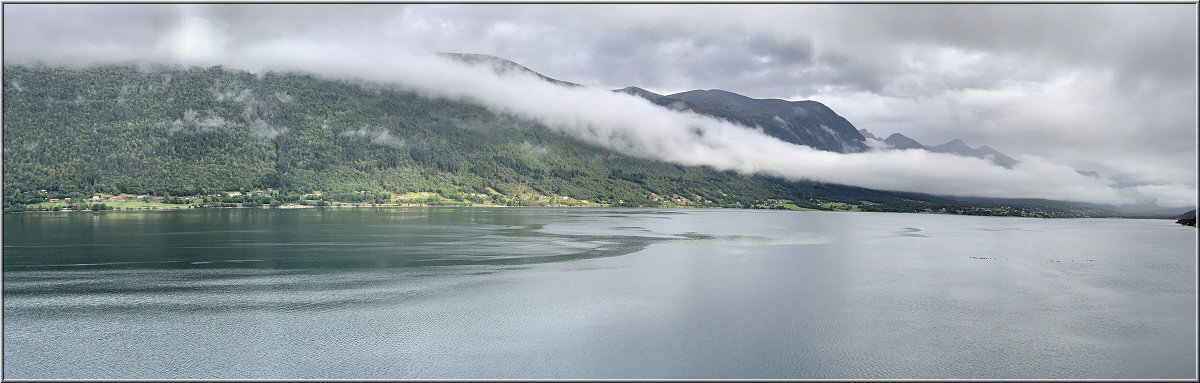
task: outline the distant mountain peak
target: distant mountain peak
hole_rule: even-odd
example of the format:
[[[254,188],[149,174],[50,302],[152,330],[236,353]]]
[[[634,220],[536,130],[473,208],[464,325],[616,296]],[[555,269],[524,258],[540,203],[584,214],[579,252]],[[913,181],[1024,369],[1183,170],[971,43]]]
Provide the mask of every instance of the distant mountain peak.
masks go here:
[[[933,146],[933,148],[944,148],[952,150],[957,150],[974,151],[974,148],[972,148],[960,139],[957,138],[950,141],[940,145]]]
[[[665,97],[663,95],[648,91],[644,89],[634,86],[630,86],[620,89],[614,91],[619,92],[637,96],[648,99],[652,101]]]
[[[954,154],[965,156],[987,159],[998,165],[1006,168],[1010,168],[1020,162],[986,145],[981,146],[978,148],[972,148],[960,139],[956,138],[944,144],[934,146],[927,148],[934,152]]]
[[[976,153],[992,157],[992,161],[1006,168],[1010,168],[1019,162],[1016,160],[986,145],[983,145],[975,150]]]
[[[877,141],[881,141],[883,140],[879,138],[867,130],[865,129],[858,129],[859,133],[863,135],[866,138],[872,139]]]
[[[897,149],[923,149],[932,152],[953,154],[962,156],[973,157],[991,160],[994,164],[1009,168],[1020,162],[984,144],[977,149],[973,149],[962,140],[957,138],[943,144],[934,146],[926,146],[917,141],[899,133],[894,133],[882,141]],[[863,133],[864,136],[870,132]]]
[[[439,56],[455,59],[470,64],[486,64],[492,67],[495,72],[499,74],[509,73],[515,71],[534,75],[543,80],[556,84],[571,87],[579,87],[581,85],[548,77],[510,60],[495,56],[485,54],[446,52],[438,52]]]
[[[923,144],[900,133],[894,133],[883,140],[884,142],[897,149],[927,149]]]
[[[662,96],[658,94],[636,86],[627,86],[627,87],[619,89],[616,91],[626,92],[647,93]]]
[[[935,152],[956,154],[966,156],[983,157],[972,148],[960,139],[956,138],[946,143],[928,147],[929,150]]]

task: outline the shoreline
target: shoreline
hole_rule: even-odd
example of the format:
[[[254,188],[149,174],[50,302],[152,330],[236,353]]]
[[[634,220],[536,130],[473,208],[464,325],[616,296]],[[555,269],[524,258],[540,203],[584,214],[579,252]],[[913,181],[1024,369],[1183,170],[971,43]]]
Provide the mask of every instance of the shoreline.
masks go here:
[[[192,205],[180,207],[155,207],[121,208],[98,210],[85,209],[81,210],[66,209],[50,210],[29,210],[10,212],[6,212],[2,214],[84,212],[125,212],[158,211],[194,210],[217,209],[260,209],[264,210],[285,209],[345,208],[613,208],[617,206],[603,206],[599,205],[591,206],[567,205],[525,206],[491,205],[378,205],[327,205],[323,206],[307,205],[284,205],[273,207],[248,207],[244,206],[228,207],[199,207]],[[702,207],[680,206],[671,206],[669,207],[620,207],[618,208],[639,209],[674,208],[725,208],[723,207]],[[769,210],[767,209],[745,209],[749,210]]]
[[[328,205],[324,206],[302,205],[283,205],[275,207],[197,207],[189,205],[188,207],[179,207],[163,208],[159,207],[112,209],[98,211],[90,210],[36,210],[13,212],[6,212],[2,214],[37,213],[64,213],[83,212],[100,213],[113,212],[118,213],[156,211],[167,211],[213,209],[253,209],[270,210],[279,209],[284,210],[326,208],[344,209],[367,208],[411,209],[416,208],[607,208],[632,209],[714,209],[780,211],[803,212],[858,213],[884,213],[959,216],[972,217],[996,217],[1019,218],[1052,219],[1127,219],[1174,220],[1174,218],[1128,217],[1115,216],[1097,217],[1047,217],[959,214],[940,212],[894,212],[851,210],[833,210],[811,209],[798,210],[792,209],[760,209],[740,207],[730,207],[710,206],[706,207],[694,206],[633,207],[613,206],[588,206],[566,205],[530,206],[485,205]]]

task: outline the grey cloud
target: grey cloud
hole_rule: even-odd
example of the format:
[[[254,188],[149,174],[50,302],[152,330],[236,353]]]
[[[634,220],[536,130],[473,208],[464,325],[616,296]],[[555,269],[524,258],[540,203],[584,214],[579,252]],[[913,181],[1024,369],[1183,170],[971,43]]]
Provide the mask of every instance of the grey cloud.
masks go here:
[[[922,50],[943,47],[990,53],[994,57],[1012,57],[1029,68],[1028,74],[1065,67],[1115,68],[1119,81],[1128,82],[1148,77],[1195,83],[1195,5],[1065,4],[852,4],[830,5],[797,4],[793,5],[764,5],[695,7],[696,11],[684,14],[671,6],[639,7],[635,18],[627,8],[591,8],[589,15],[619,30],[626,26],[652,24],[691,35],[761,34],[784,40],[806,38],[815,41],[814,48],[823,55],[847,58],[839,64],[862,66],[887,79],[900,72],[888,70],[903,65],[900,55],[906,50]],[[980,78],[1004,79],[1012,74],[1008,69],[981,74]],[[852,83],[861,78],[850,76],[841,79]],[[865,86],[861,89],[874,90],[878,87]]]
[[[922,43],[957,47],[965,49],[1013,53],[1032,59],[1047,59],[1063,64],[1113,66],[1127,77],[1161,76],[1177,79],[1194,78],[1196,42],[1194,33],[1186,32],[1196,28],[1196,9],[1194,5],[1068,4],[996,4],[886,5],[879,4],[832,7],[831,22],[857,20],[856,27],[841,29],[840,40],[852,42],[857,46],[868,40],[872,44],[903,44]]]
[[[227,32],[238,36],[266,38],[293,37],[297,34],[314,34],[349,28],[373,29],[404,12],[406,5],[388,4],[362,5],[334,4],[292,4],[284,7],[268,4],[213,4],[208,6],[192,8],[196,15],[204,17],[225,28]]]
[[[882,84],[858,63],[846,63],[843,56],[818,54],[807,39],[780,40],[772,36],[752,35],[693,36],[647,28],[634,28],[598,36],[586,55],[589,59],[581,65],[598,74],[603,86],[620,87],[631,85],[668,90],[688,90],[698,88],[715,88],[739,90],[751,96],[783,98],[798,94],[811,93],[823,86],[838,84],[856,89],[867,88],[878,89]],[[581,43],[589,37],[580,36]]]
[[[167,29],[177,22],[177,7],[166,5],[146,5],[112,4],[101,6],[88,6],[57,4],[5,4],[4,37],[4,59],[16,62],[36,60],[48,60],[72,62],[85,62],[96,59],[117,60],[129,60],[137,58],[154,58],[153,46]]]

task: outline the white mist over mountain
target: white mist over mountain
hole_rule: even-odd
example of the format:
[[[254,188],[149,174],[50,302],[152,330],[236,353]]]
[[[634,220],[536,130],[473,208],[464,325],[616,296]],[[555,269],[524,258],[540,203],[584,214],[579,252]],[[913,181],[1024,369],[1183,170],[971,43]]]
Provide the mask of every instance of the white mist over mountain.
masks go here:
[[[310,71],[334,78],[389,84],[430,96],[480,103],[493,111],[538,121],[551,129],[624,154],[686,165],[706,165],[717,169],[851,185],[877,189],[948,195],[1017,198],[1039,198],[1110,204],[1123,204],[1154,199],[1162,206],[1189,206],[1195,203],[1193,190],[1179,184],[1154,188],[1117,188],[1108,180],[1080,175],[1073,168],[1035,156],[1021,156],[1021,162],[1009,170],[985,160],[919,150],[879,151],[845,154],[821,151],[779,140],[749,128],[698,114],[660,107],[641,98],[604,89],[559,86],[522,72],[495,73],[487,66],[472,65],[432,54],[399,50],[360,50],[340,44],[319,44],[279,41],[249,49],[226,60],[207,62],[256,71],[279,70]]]
[[[820,151],[776,139],[753,129],[698,114],[660,107],[636,96],[596,88],[559,86],[519,71],[498,74],[491,69],[404,47],[382,47],[371,43],[309,39],[275,38],[232,44],[221,29],[201,19],[187,18],[149,50],[118,50],[119,56],[106,57],[93,52],[74,57],[60,51],[52,58],[21,55],[21,61],[46,60],[51,63],[92,63],[139,60],[201,66],[218,65],[257,72],[284,70],[312,72],[329,78],[386,84],[412,90],[426,96],[461,100],[483,105],[493,111],[537,121],[551,129],[624,154],[681,164],[710,166],[717,169],[865,187],[875,189],[947,195],[1009,198],[1038,198],[1108,204],[1126,204],[1154,202],[1163,207],[1184,207],[1196,205],[1196,187],[1180,184],[1122,187],[1112,180],[1081,175],[1071,167],[1034,155],[1018,155],[1020,162],[1008,170],[986,160],[920,150],[877,150],[846,154]]]

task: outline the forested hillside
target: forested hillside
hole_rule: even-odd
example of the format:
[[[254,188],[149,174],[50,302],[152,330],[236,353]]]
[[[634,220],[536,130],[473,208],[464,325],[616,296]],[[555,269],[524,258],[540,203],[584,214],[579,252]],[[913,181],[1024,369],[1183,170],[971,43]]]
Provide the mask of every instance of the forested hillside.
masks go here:
[[[57,197],[85,198],[96,193],[211,197],[229,191],[267,190],[270,201],[295,201],[303,195],[319,194],[321,199],[344,199],[391,203],[400,193],[427,192],[443,203],[527,205],[566,200],[625,206],[708,206],[840,209],[1052,216],[1077,216],[1090,212],[1035,203],[965,202],[956,199],[760,177],[634,158],[585,144],[528,121],[496,114],[467,103],[421,97],[413,93],[379,86],[326,80],[302,73],[253,73],[217,68],[140,67],[112,65],[77,68],[34,66],[4,66],[3,182],[5,211],[13,211]]]

